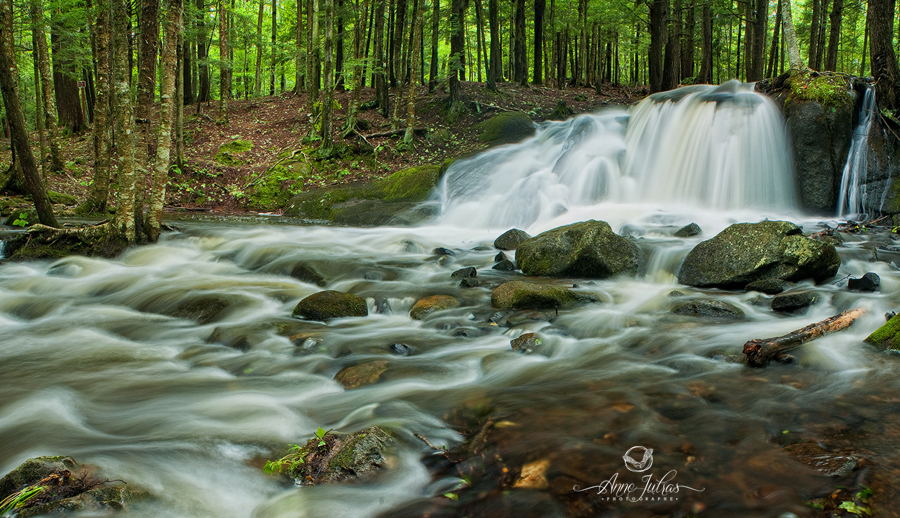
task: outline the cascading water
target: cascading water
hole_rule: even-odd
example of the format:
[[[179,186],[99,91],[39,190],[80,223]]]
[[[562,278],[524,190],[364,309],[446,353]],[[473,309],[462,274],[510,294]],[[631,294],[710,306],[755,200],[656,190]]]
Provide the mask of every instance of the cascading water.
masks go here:
[[[867,200],[866,185],[868,145],[868,137],[875,110],[875,87],[869,86],[866,90],[859,112],[858,121],[852,135],[850,148],[842,174],[841,184],[839,196],[838,216],[852,215],[864,212]]]
[[[720,86],[694,86],[648,97],[629,112],[622,110],[608,110],[567,120],[542,124],[533,138],[514,145],[497,148],[451,166],[440,189],[444,222],[489,227],[528,227],[539,221],[546,221],[572,209],[607,202],[728,210],[745,209],[791,210],[796,205],[791,155],[781,113],[768,98],[753,91],[752,86],[732,81]]]

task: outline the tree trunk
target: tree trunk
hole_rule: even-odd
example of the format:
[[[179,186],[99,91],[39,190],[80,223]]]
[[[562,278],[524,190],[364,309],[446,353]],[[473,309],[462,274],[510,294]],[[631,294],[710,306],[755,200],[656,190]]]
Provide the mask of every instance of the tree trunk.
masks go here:
[[[178,38],[182,31],[182,0],[167,0],[166,12],[165,38],[162,51],[163,78],[162,78],[160,111],[157,126],[157,141],[156,154],[153,164],[151,195],[149,200],[148,225],[147,233],[149,241],[154,242],[159,238],[170,158],[174,110],[176,102],[175,82],[177,71]]]
[[[309,137],[315,136],[316,132],[314,122],[317,118],[316,105],[319,95],[319,69],[320,63],[319,44],[318,17],[319,7],[318,0],[307,0],[308,30],[307,73],[306,85],[307,87],[307,93],[306,108],[310,118],[310,124]]]
[[[825,61],[825,70],[837,71],[837,57],[840,38],[843,10],[843,0],[834,0],[833,7],[830,16],[830,21],[831,25],[829,39]]]
[[[681,40],[681,63],[680,67],[681,79],[694,78],[695,17],[695,6],[692,0],[684,11],[684,28]]]
[[[406,18],[407,4],[406,0],[397,0],[395,13],[395,17],[392,32],[392,38],[390,66],[391,70],[391,86],[395,87],[404,80],[406,74],[404,68],[403,39],[406,22]]]
[[[343,18],[343,12],[344,0],[337,0],[337,10],[335,14],[337,29],[335,37],[335,89],[343,91],[344,87],[343,69],[344,59],[344,40],[343,35],[344,31]]]
[[[674,0],[674,8],[671,14],[671,25],[668,40],[665,46],[665,58],[663,74],[663,90],[669,90],[677,88],[681,76],[680,69],[680,54],[681,12],[682,0]]]
[[[465,52],[462,20],[465,12],[465,0],[451,0],[450,35],[450,63],[448,69],[449,81],[450,99],[452,104],[458,103],[461,99],[459,76],[460,71],[464,70],[465,62]]]
[[[750,58],[748,70],[748,81],[758,81],[762,79],[764,75],[765,55],[765,41],[767,30],[768,10],[768,0],[755,0],[754,15],[753,34],[750,52]]]
[[[817,47],[818,43],[819,23],[821,4],[823,0],[812,0],[813,6],[813,10],[810,29],[810,39],[808,61],[808,67],[815,70],[816,63]]]
[[[150,164],[151,133],[149,121],[155,95],[157,72],[159,21],[159,0],[141,0],[140,9],[138,53],[138,77],[136,114],[137,130],[135,153],[135,179],[136,183],[135,194],[135,211],[136,227],[142,230],[143,206],[143,197]]]
[[[92,131],[94,154],[94,171],[91,191],[85,204],[86,212],[94,212],[105,213],[109,194],[110,150],[110,39],[110,7],[109,0],[97,0],[97,12],[95,20],[96,52],[95,58],[97,69],[96,101],[93,127]]]
[[[37,58],[38,54],[37,47],[37,32],[32,31],[32,56],[33,70],[35,89],[35,112],[36,126],[39,144],[39,156],[38,154],[39,171],[42,179],[46,179],[47,175],[46,159],[48,151],[44,125],[45,117],[41,114],[44,112],[43,103],[43,97],[41,85],[41,77]],[[0,174],[0,190],[4,189],[6,184],[15,171],[13,167],[9,167],[6,172]],[[14,157],[11,155],[11,166],[14,166]]]
[[[271,96],[275,95],[275,82],[277,59],[277,10],[277,0],[272,0],[272,15],[271,44],[272,48],[270,68],[270,78],[269,95]]]
[[[178,54],[179,54],[176,85],[175,133],[176,151],[176,157],[175,161],[179,169],[183,169],[185,164],[184,155],[184,79],[185,75],[183,70],[184,66],[184,62],[181,58],[185,53],[183,10],[183,0],[178,0],[182,10],[182,25],[181,30],[178,35]]]
[[[668,0],[653,0],[650,4],[650,32],[651,40],[648,54],[649,66],[649,79],[651,92],[658,92],[663,90],[663,50],[668,40],[668,33],[667,29],[668,19]]]
[[[129,81],[130,77],[128,39],[128,27],[129,19],[124,0],[113,0],[112,21],[113,52],[111,68],[113,73],[114,97],[114,112],[116,123],[116,146],[118,153],[118,198],[114,227],[131,243],[136,241],[134,205],[135,189],[134,138],[134,118]]]
[[[181,44],[181,71],[182,75],[181,82],[181,90],[183,94],[183,105],[191,105],[195,100],[194,84],[192,80],[193,76],[192,49],[191,45],[186,41]]]
[[[208,40],[209,36],[205,20],[208,11],[205,5],[205,0],[197,0],[196,5],[198,13],[197,60],[198,58],[198,92],[197,103],[209,102],[210,98],[210,79],[208,59],[209,57]]]
[[[324,96],[321,113],[321,129],[322,143],[320,147],[324,156],[329,156],[333,147],[332,120],[333,116],[334,88],[334,71],[333,67],[334,39],[334,0],[325,0],[325,32],[324,55]]]
[[[533,73],[533,83],[540,86],[543,82],[543,63],[542,59],[543,45],[543,28],[545,8],[546,5],[545,0],[535,0],[534,31]]]
[[[712,54],[712,18],[711,13],[710,0],[704,0],[702,11],[702,36],[703,40],[702,44],[701,63],[696,82],[699,84],[708,84],[712,83],[712,69],[713,63]]]
[[[354,64],[351,83],[352,95],[345,125],[341,134],[345,138],[354,132],[356,127],[360,101],[361,86],[364,75],[362,63],[362,58],[364,50],[364,40],[366,25],[366,13],[368,10],[368,4],[364,2],[361,8],[359,0],[355,4],[353,39],[353,54]]]
[[[516,37],[516,51],[515,74],[515,80],[523,85],[527,84],[528,73],[527,70],[527,50],[526,33],[525,0],[517,0],[516,9],[516,23],[515,27]]]
[[[498,0],[488,0],[488,18],[490,33],[490,52],[487,78],[488,88],[495,91],[497,90],[496,83],[501,81],[502,57],[502,52],[500,42],[499,13]]]
[[[2,95],[10,133],[11,145],[15,150],[27,188],[33,199],[40,223],[54,227],[59,226],[52,209],[52,205],[43,184],[29,143],[24,114],[18,93],[17,82],[18,72],[12,58],[13,50],[10,46],[10,41],[13,30],[11,7],[11,0],[0,0],[0,60],[0,91]]]
[[[900,108],[900,73],[894,49],[892,45],[894,33],[894,0],[868,0],[867,24],[869,32],[870,58],[872,75],[875,79],[876,97],[879,107],[885,109],[895,109]]]
[[[256,40],[256,60],[255,69],[254,92],[254,96],[258,97],[261,95],[262,79],[261,75],[262,71],[262,58],[264,50],[262,37],[262,33],[264,17],[264,10],[265,0],[259,0],[259,5],[257,21]],[[302,0],[298,0],[298,5],[302,5]],[[298,37],[298,48],[301,40]],[[298,15],[298,20],[300,19]]]
[[[80,76],[80,69],[62,49],[74,43],[70,41],[70,35],[62,33],[61,23],[51,23],[51,40],[53,55],[53,79],[59,125],[66,129],[67,133],[74,134],[79,133],[85,129],[86,125],[76,78]]]
[[[228,15],[225,0],[219,0],[218,10],[219,24],[219,56],[220,70],[219,115],[218,122],[227,124],[229,119],[228,112],[228,101],[231,95],[231,83],[230,79],[231,65],[229,58],[228,45]]]
[[[299,95],[304,91],[305,85],[305,60],[303,57],[304,40],[303,19],[303,0],[296,0],[296,14],[297,20],[295,38],[296,51],[295,60],[295,79],[294,94]],[[261,28],[260,28],[258,40],[261,45]]]
[[[782,26],[782,5],[779,1],[776,8],[776,16],[771,48],[766,72],[766,76],[770,78],[774,77],[777,75],[775,66],[778,62],[779,36]]]
[[[804,67],[800,53],[795,30],[793,24],[790,6],[790,0],[779,0],[782,4],[782,8],[784,39],[790,68],[798,70],[803,69]]]
[[[415,99],[416,81],[412,77],[408,84],[407,127],[403,139],[405,143],[411,143],[414,137],[415,115]],[[415,37],[413,44],[413,49],[418,49],[421,45],[421,30],[424,23],[424,0],[418,0],[414,16],[414,22],[413,29]],[[411,58],[411,63],[410,68],[414,71],[418,69],[419,65],[419,51],[413,50]]]
[[[30,4],[31,26],[35,43],[36,63],[40,72],[40,94],[39,99],[42,106],[42,113],[40,117],[47,132],[47,141],[50,152],[50,162],[49,167],[50,171],[57,172],[63,171],[64,167],[60,155],[58,123],[56,115],[57,111],[54,101],[54,92],[49,55],[44,28],[44,16],[40,0],[31,0]]]
[[[826,48],[826,33],[828,9],[828,0],[821,0],[822,2],[820,13],[818,40],[816,51],[816,59],[815,70],[823,70],[823,64]]]
[[[389,112],[389,107],[388,84],[386,74],[386,66],[384,50],[384,30],[385,4],[386,0],[375,0],[374,17],[374,57],[373,62],[374,84],[376,92],[376,100],[382,117],[386,118]]]

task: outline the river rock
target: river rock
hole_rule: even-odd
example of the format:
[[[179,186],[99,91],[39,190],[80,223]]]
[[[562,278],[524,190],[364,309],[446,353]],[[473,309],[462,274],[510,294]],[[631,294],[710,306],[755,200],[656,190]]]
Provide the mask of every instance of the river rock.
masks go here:
[[[376,383],[384,372],[387,370],[389,363],[383,360],[376,360],[344,368],[335,375],[334,379],[346,389],[350,390]]]
[[[698,300],[679,304],[671,311],[676,314],[684,316],[729,319],[740,319],[744,317],[744,313],[738,308],[726,302],[715,300]]]
[[[900,315],[896,315],[888,319],[890,320],[866,338],[864,341],[882,349],[900,351]]]
[[[494,262],[497,263],[509,260],[509,259],[505,253],[501,251],[494,257]]]
[[[797,281],[808,278],[820,282],[835,275],[842,261],[833,246],[803,236],[800,227],[786,221],[766,221],[758,223],[738,223],[730,226],[711,239],[700,243],[691,250],[678,273],[678,280],[683,284],[700,287],[714,287],[726,289],[739,289],[754,281],[765,279],[779,279],[789,281]]]
[[[850,474],[857,466],[857,459],[850,455],[846,455],[827,451],[817,444],[812,442],[806,443],[795,444],[784,447],[783,451],[799,462],[806,465],[815,471],[825,476],[834,477],[844,477]]]
[[[451,274],[451,278],[462,278],[464,279],[477,277],[477,272],[476,268],[472,267],[467,267],[455,271]]]
[[[368,316],[368,311],[365,299],[357,295],[330,290],[326,290],[306,297],[298,303],[293,312],[293,316],[309,320],[318,320],[322,321],[335,318]]]
[[[126,485],[121,481],[110,482],[106,477],[99,477],[92,467],[79,465],[72,457],[56,456],[44,456],[27,460],[0,480],[0,501],[26,488],[40,486],[45,488],[24,503],[24,506],[18,509],[15,516],[24,518],[66,512],[108,513],[116,510],[120,510],[147,495],[143,492]]]
[[[422,320],[432,313],[439,311],[456,308],[460,306],[460,302],[454,297],[447,295],[434,295],[418,300],[410,310],[410,318],[417,320]]]
[[[465,278],[460,281],[459,287],[464,288],[470,288],[479,286],[479,280],[473,277]]]
[[[476,125],[475,129],[480,132],[478,138],[481,142],[486,142],[491,146],[518,142],[535,134],[535,126],[528,114],[518,111],[512,112],[502,112]]]
[[[793,312],[805,309],[813,304],[817,298],[813,292],[799,292],[797,293],[782,294],[774,297],[771,303],[771,307],[773,311],[784,312]]]
[[[491,301],[493,306],[502,309],[532,309],[560,307],[578,302],[581,298],[567,287],[535,284],[522,281],[513,281],[502,284],[492,292]]]
[[[636,274],[643,261],[643,252],[635,243],[614,233],[607,222],[590,220],[553,229],[521,243],[516,250],[517,261],[524,274],[538,276],[604,278],[620,274]]]
[[[701,228],[695,223],[691,223],[683,227],[676,231],[673,235],[675,237],[682,238],[686,238],[696,236],[701,234],[702,232]]]
[[[514,271],[516,268],[516,264],[509,260],[502,260],[494,265],[492,268],[493,270],[504,271]]]
[[[762,279],[747,284],[744,289],[747,291],[756,291],[761,293],[773,295],[781,293],[788,289],[791,285],[791,284],[780,279]]]
[[[520,353],[529,354],[533,352],[537,346],[541,345],[542,341],[535,333],[524,333],[524,334],[515,339],[510,342],[512,350]]]
[[[518,229],[510,229],[494,240],[494,247],[500,250],[515,250],[519,244],[531,238],[530,234]]]
[[[351,434],[339,434],[321,430],[302,447],[292,447],[289,453],[279,460],[266,462],[265,471],[272,473],[278,473],[291,479],[297,484],[307,486],[356,480],[367,477],[386,466],[390,451],[397,446],[397,440],[390,431],[377,425]]]
[[[868,272],[861,278],[850,278],[848,281],[848,288],[850,291],[873,292],[880,290],[880,278],[875,272]]]

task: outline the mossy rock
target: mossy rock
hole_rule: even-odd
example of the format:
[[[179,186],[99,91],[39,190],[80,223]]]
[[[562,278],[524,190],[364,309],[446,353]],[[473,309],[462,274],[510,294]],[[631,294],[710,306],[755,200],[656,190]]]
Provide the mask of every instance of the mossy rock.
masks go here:
[[[496,249],[503,250],[514,250],[523,242],[533,237],[524,231],[514,228],[505,232],[497,238],[495,240],[493,244]]]
[[[124,236],[115,232],[108,232],[95,236],[88,236],[78,233],[44,229],[36,230],[32,229],[6,242],[5,251],[7,258],[14,261],[21,261],[41,259],[57,259],[74,255],[80,255],[92,257],[114,258],[124,251],[129,245]]]
[[[405,226],[421,222],[433,216],[433,212],[428,211],[416,213],[417,204],[412,202],[402,202],[388,203],[375,199],[370,200],[356,200],[344,203],[333,207],[327,218],[337,224],[359,227],[368,227],[386,225],[398,225]]]
[[[404,169],[396,172],[379,182],[378,186],[383,190],[382,199],[387,202],[415,202],[427,200],[438,183],[441,175],[441,167],[431,165],[425,165]]]
[[[535,134],[535,126],[529,115],[523,112],[516,111],[514,112],[503,112],[478,124],[475,129],[479,132],[478,140],[492,145],[505,144],[519,142]]]
[[[559,286],[534,284],[522,281],[512,281],[503,284],[493,290],[491,297],[491,302],[494,307],[502,309],[535,309],[560,307],[570,305],[583,300],[580,296],[568,288]]]
[[[784,84],[790,88],[789,101],[814,101],[829,106],[836,107],[846,103],[854,103],[854,98],[852,91],[852,81],[849,76],[834,74],[822,74],[806,70],[802,71],[791,70]]]
[[[900,315],[894,316],[886,323],[867,337],[864,341],[879,348],[886,350],[900,351]]]
[[[220,145],[214,157],[215,162],[227,166],[236,166],[244,164],[246,162],[239,156],[253,149],[253,143],[246,140],[236,139]]]
[[[368,310],[366,300],[358,295],[330,290],[326,290],[306,297],[298,303],[293,312],[293,316],[309,320],[316,320],[323,321],[335,318],[350,317],[363,317],[368,315]]]
[[[313,219],[328,220],[333,219],[332,208],[336,205],[354,200],[375,199],[381,195],[381,190],[373,184],[356,184],[346,186],[311,190],[294,196],[288,201],[284,211],[285,216]]]
[[[644,260],[642,250],[631,241],[614,233],[607,222],[591,220],[553,229],[520,243],[516,249],[516,258],[519,266],[525,275],[563,277],[606,278],[621,274],[636,275]]]
[[[460,306],[460,302],[454,297],[447,295],[434,295],[418,300],[410,310],[410,317],[415,320],[423,320],[429,315],[435,312],[456,308]]]
[[[77,204],[77,200],[75,197],[68,194],[49,191],[48,190],[47,194],[53,204],[63,204],[69,206]]]
[[[24,210],[15,210],[11,212],[5,221],[4,224],[8,226],[23,226],[21,225],[15,225],[15,221],[20,221],[25,222],[25,228],[39,222],[37,211],[33,208],[29,208]]]
[[[730,226],[711,239],[700,243],[689,252],[678,274],[679,283],[700,287],[714,287],[726,289],[741,289],[751,282],[766,279],[779,279],[792,282],[809,278],[818,283],[835,275],[842,262],[834,246],[804,237],[800,227],[786,221],[766,221],[758,223],[738,223]]]
[[[351,390],[376,383],[388,367],[388,362],[383,360],[377,360],[344,368],[335,375],[334,379],[346,389]]]
[[[266,210],[272,210],[283,207],[287,204],[291,197],[303,190],[306,180],[312,173],[312,167],[307,162],[300,160],[292,160],[275,165],[261,175],[261,179],[257,180],[248,198],[249,206]]]
[[[144,499],[148,495],[141,491],[137,491],[118,482],[121,485],[107,485],[96,487],[75,496],[22,509],[16,514],[17,518],[28,518],[53,514],[81,512],[88,513],[101,513],[105,515],[111,511],[118,511],[126,509],[129,505]]]
[[[76,469],[77,463],[72,457],[64,456],[44,456],[29,459],[7,474],[0,481],[0,501],[23,488],[44,479],[52,473]]]
[[[390,431],[382,427],[374,426],[351,434],[341,435],[320,430],[320,434],[307,441],[305,445],[292,447],[287,455],[275,461],[266,462],[266,472],[278,473],[291,479],[295,484],[307,486],[357,480],[371,476],[386,466],[392,450],[398,446],[398,441]]]

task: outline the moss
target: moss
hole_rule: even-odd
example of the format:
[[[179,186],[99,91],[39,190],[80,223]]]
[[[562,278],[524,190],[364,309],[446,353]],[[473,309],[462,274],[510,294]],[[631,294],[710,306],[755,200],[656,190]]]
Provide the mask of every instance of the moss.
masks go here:
[[[809,71],[792,71],[787,81],[791,93],[788,101],[815,101],[827,106],[835,107],[848,103],[853,103],[852,85],[846,76],[834,74],[814,74]]]
[[[41,230],[37,232],[30,231],[20,235],[6,243],[5,252],[8,258],[14,261],[20,261],[42,259],[56,259],[74,255],[80,255],[94,257],[112,258],[117,256],[129,246],[127,240],[121,235],[115,232],[108,232],[98,236],[86,237],[77,233],[61,233],[55,230]]]
[[[478,139],[482,142],[486,142],[494,144],[509,143],[516,142],[533,135],[535,131],[534,125],[530,117],[525,112],[503,112],[478,124],[476,128],[480,133]]]
[[[864,341],[868,343],[884,349],[893,350],[900,350],[900,321],[900,314],[893,317],[886,323],[870,335]]]
[[[638,246],[629,240],[614,233],[607,222],[590,220],[553,229],[520,243],[516,249],[516,256],[523,273],[534,276],[605,278],[621,274],[635,275],[643,262],[643,252]]]
[[[457,308],[461,303],[454,297],[447,295],[434,295],[418,300],[410,310],[410,318],[417,320],[422,320],[427,316],[434,312]]]
[[[440,167],[431,165],[425,165],[397,171],[377,184],[382,189],[383,200],[388,202],[407,201],[425,201],[437,185],[440,178]]]
[[[52,203],[57,204],[72,205],[76,205],[77,201],[75,197],[67,194],[48,191],[47,193]]]
[[[285,206],[291,197],[302,191],[306,180],[312,174],[312,168],[308,163],[301,161],[288,161],[274,166],[258,178],[248,199],[250,207],[268,210],[273,210]]]
[[[293,316],[309,320],[317,320],[322,321],[335,318],[350,317],[360,317],[368,315],[368,307],[365,299],[357,295],[330,290],[326,290],[306,297],[298,303],[293,312]]]
[[[492,306],[502,309],[534,309],[559,307],[572,304],[579,301],[580,297],[569,289],[561,286],[531,284],[523,281],[513,281],[502,284],[494,290],[491,297]]]
[[[249,141],[237,139],[230,142],[224,143],[219,147],[214,159],[218,164],[229,166],[236,166],[245,163],[239,156],[253,148],[253,143]]]
[[[356,199],[375,199],[381,195],[381,190],[373,184],[358,184],[331,188],[316,189],[296,195],[289,200],[284,215],[295,217],[302,217],[314,219],[331,219],[332,206]]]

